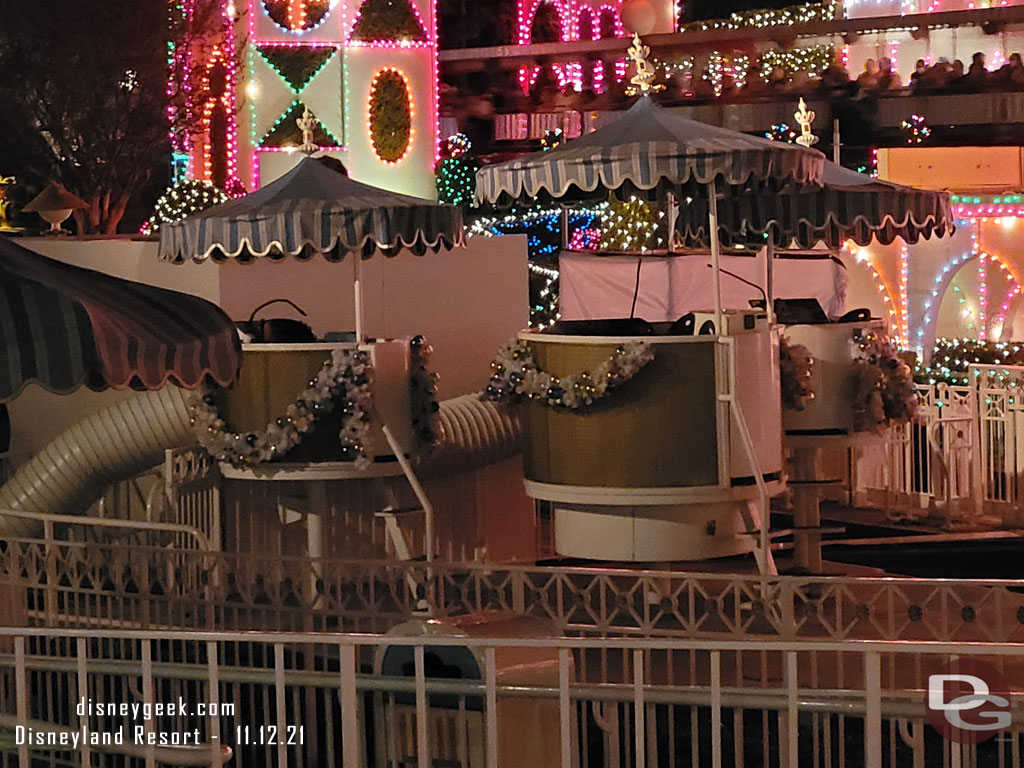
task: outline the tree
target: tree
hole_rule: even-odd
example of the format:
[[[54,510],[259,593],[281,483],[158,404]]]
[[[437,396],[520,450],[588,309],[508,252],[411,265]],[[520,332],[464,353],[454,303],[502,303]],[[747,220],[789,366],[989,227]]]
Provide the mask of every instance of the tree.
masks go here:
[[[0,137],[13,172],[58,181],[89,204],[89,210],[75,213],[80,232],[114,234],[129,202],[156,169],[167,164],[170,151],[170,133],[189,134],[195,114],[175,106],[198,97],[183,79],[169,89],[169,73],[178,74],[177,66],[169,67],[169,51],[188,50],[209,36],[210,22],[220,14],[217,0],[184,0],[185,6],[197,6],[187,15],[164,0],[64,0],[57,3],[0,0]]]

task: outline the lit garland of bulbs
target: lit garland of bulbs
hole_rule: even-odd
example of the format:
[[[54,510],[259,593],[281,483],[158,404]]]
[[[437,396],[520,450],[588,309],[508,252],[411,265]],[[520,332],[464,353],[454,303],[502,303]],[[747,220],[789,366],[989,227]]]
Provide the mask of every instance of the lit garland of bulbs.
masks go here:
[[[918,114],[912,114],[909,118],[901,122],[901,130],[908,135],[907,144],[919,144],[929,137],[932,130],[928,127],[924,117]]]
[[[563,130],[559,128],[546,130],[541,140],[542,151],[547,151],[556,148],[565,142],[565,134]]]
[[[601,250],[644,252],[665,247],[667,234],[663,225],[664,211],[657,210],[640,198],[633,196],[624,202],[612,197],[608,202],[603,215],[604,225],[600,243]]]
[[[955,385],[967,385],[972,382],[968,373],[970,364],[1011,367],[1024,365],[1024,344],[1017,342],[996,342],[962,338],[940,338],[936,340],[928,366],[919,366],[915,371],[915,377],[920,383],[933,384],[943,382]],[[1002,381],[1010,379],[1013,375],[1009,369],[992,374],[994,379]]]
[[[795,143],[795,139],[799,134],[795,131],[786,123],[781,123],[772,125],[770,130],[765,132],[765,137],[773,141],[779,141],[789,143]]]
[[[953,194],[951,198],[954,214],[959,218],[1017,218],[1024,217],[1024,195],[1017,194],[992,196],[960,195]]]
[[[477,164],[466,157],[473,145],[465,134],[458,133],[447,138],[445,148],[448,157],[436,165],[435,179],[438,196],[438,202],[453,205],[468,205],[473,203],[476,185],[475,176]]]
[[[677,32],[724,30],[735,30],[747,28],[756,28],[761,29],[778,26],[788,26],[819,21],[831,21],[835,19],[837,8],[835,4],[828,2],[803,5],[797,5],[776,9],[765,9],[732,14],[726,19],[701,21],[682,23],[681,19],[677,28]]]
[[[183,220],[189,216],[228,200],[228,195],[209,182],[190,179],[184,179],[170,186],[157,201],[153,215],[141,225],[140,232],[145,235],[154,235],[163,224],[175,223]]]

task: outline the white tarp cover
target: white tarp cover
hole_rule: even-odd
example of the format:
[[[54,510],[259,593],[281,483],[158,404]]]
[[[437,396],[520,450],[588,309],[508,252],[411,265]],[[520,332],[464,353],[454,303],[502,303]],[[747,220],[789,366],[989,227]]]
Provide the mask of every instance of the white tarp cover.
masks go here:
[[[559,259],[560,269],[559,289],[561,319],[578,320],[629,317],[635,285],[638,259],[642,261],[635,316],[651,322],[674,321],[689,311],[706,310],[713,307],[711,255],[678,255],[670,257],[602,256],[576,252],[562,252]],[[845,268],[836,260],[829,258],[793,258],[777,257],[774,261],[774,298],[816,298],[829,317],[839,317],[845,310],[845,298],[848,279]],[[720,279],[723,309],[744,309],[749,307],[749,300],[761,298],[761,292],[724,273]],[[759,269],[759,261],[755,257],[722,255],[721,268],[759,285],[763,282]]]

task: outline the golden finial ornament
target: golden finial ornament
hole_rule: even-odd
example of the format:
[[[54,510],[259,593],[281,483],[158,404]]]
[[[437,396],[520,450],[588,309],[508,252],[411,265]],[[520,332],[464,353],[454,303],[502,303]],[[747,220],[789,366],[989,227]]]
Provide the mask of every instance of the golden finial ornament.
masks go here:
[[[7,208],[9,203],[7,196],[6,189],[17,182],[14,176],[5,177],[0,174],[0,231],[12,231],[13,229],[10,225],[7,219]]]
[[[297,124],[303,135],[303,141],[299,148],[300,151],[307,154],[313,154],[319,149],[314,140],[314,129],[316,121],[309,109],[305,106],[303,116],[297,119]]]
[[[801,135],[795,138],[795,142],[805,147],[809,147],[818,142],[818,137],[814,136],[810,127],[815,118],[815,112],[808,109],[803,97],[800,97],[798,105],[798,110],[794,115],[797,122],[801,127]]]
[[[646,60],[650,53],[649,47],[643,44],[639,35],[634,32],[633,45],[626,51],[635,64],[636,73],[630,80],[634,87],[627,88],[625,92],[630,96],[639,93],[646,96],[649,92],[655,92],[666,89],[663,84],[653,84],[657,74],[655,68]]]

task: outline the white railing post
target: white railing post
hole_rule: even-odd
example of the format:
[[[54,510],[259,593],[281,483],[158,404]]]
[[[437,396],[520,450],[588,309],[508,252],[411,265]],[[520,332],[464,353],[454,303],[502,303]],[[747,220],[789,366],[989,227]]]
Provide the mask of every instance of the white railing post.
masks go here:
[[[496,665],[495,650],[492,646],[485,649],[485,677],[486,699],[485,705],[486,717],[486,762],[487,768],[499,768],[499,757],[498,740],[499,736],[496,688]]]
[[[274,684],[277,736],[277,750],[278,768],[287,768],[288,764],[287,744],[286,683],[284,652],[284,644],[277,641],[274,645]]]
[[[789,768],[799,768],[799,744],[798,740],[799,730],[798,687],[798,660],[796,652],[786,651],[784,657],[784,661],[787,695],[787,707],[785,718],[786,742],[785,740],[786,752],[784,758]]]
[[[644,687],[644,662],[645,654],[643,649],[634,649],[633,654],[633,683],[634,705],[634,736],[635,758],[634,765],[638,768],[643,768],[647,765],[646,754],[646,742]]]
[[[152,712],[155,707],[155,697],[151,640],[146,638],[141,640],[142,674],[142,695],[144,704],[148,706]],[[154,723],[152,719],[145,719],[143,724],[146,737],[145,758],[146,768],[156,768],[155,746],[153,742]]]
[[[721,653],[713,650],[710,654],[710,695],[712,750],[712,768],[722,768],[722,702],[721,679]]]
[[[869,651],[864,656],[865,690],[864,756],[864,768],[882,768],[881,692],[881,669],[879,652]]]
[[[425,652],[423,644],[416,644],[414,649],[415,698],[416,714],[416,728],[417,762],[418,768],[430,768],[431,764],[429,749],[428,731],[430,727],[427,703],[425,669]]]
[[[343,768],[359,768],[360,760],[360,745],[358,729],[358,708],[356,647],[349,643],[340,643],[339,648],[340,688],[340,713],[342,737]]]
[[[76,641],[76,658],[78,694],[79,700],[90,698],[88,681],[87,650],[87,641],[85,637],[79,637]],[[87,739],[81,742],[81,763],[85,766],[92,766],[91,749]],[[79,728],[87,728],[89,724],[89,717],[87,713],[78,718]]]
[[[570,684],[570,650],[566,648],[558,648],[559,676],[560,745],[561,768],[572,768],[572,737],[571,722],[572,724],[569,684]]]
[[[15,664],[15,679],[16,713],[18,725],[26,728],[28,721],[28,689],[25,650],[26,638],[23,634],[14,638]],[[18,746],[18,766],[29,766],[29,752],[27,743],[23,740]]]
[[[207,688],[208,694],[208,700],[207,705],[209,726],[207,735],[209,742],[211,766],[218,766],[222,764],[220,760],[222,739],[220,723],[219,659],[218,642],[209,640],[206,644],[207,648],[207,667],[209,679]],[[87,761],[85,765],[91,765]]]

